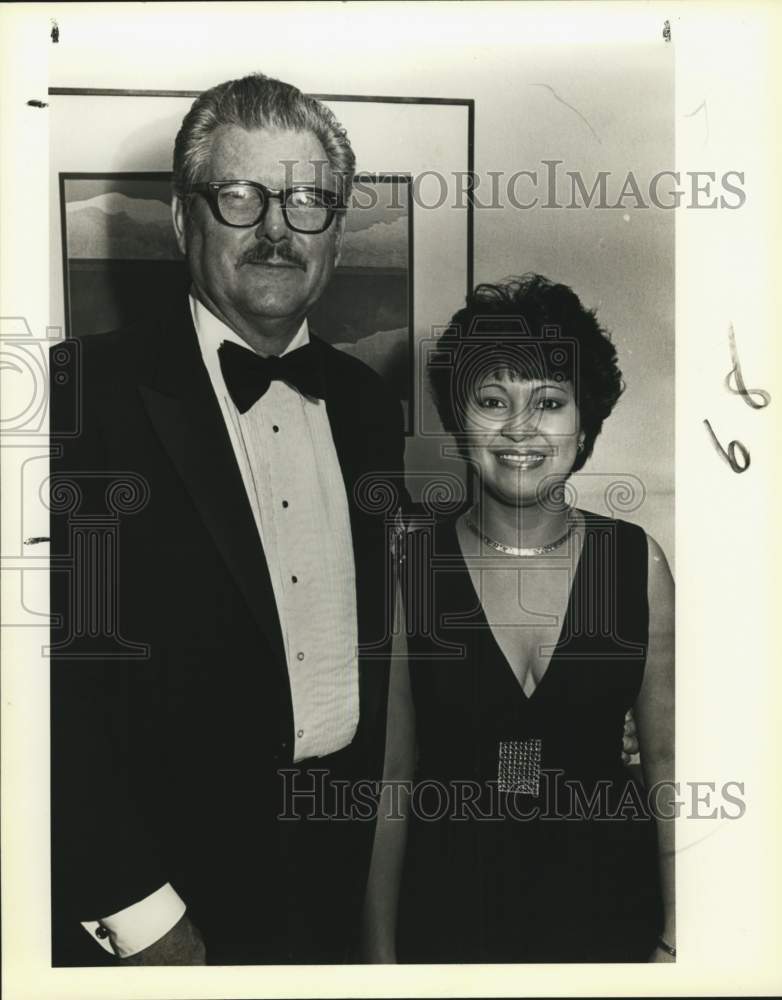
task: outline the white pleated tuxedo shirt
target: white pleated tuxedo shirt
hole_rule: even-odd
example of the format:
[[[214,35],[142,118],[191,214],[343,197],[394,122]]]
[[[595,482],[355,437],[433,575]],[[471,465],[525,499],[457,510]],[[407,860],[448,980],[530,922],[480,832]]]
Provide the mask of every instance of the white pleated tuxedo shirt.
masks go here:
[[[219,403],[269,569],[284,645],[292,698],[294,725],[294,761],[331,754],[347,746],[355,734],[359,719],[358,642],[355,567],[347,497],[324,400],[307,398],[284,382],[274,380],[265,394],[244,414],[240,414],[227,393],[217,351],[225,340],[249,349],[246,343],[191,295],[190,306],[203,360]],[[84,925],[107,950],[126,958],[149,946],[170,930],[186,910],[184,902],[169,884],[117,914]],[[306,319],[283,354],[310,343]]]

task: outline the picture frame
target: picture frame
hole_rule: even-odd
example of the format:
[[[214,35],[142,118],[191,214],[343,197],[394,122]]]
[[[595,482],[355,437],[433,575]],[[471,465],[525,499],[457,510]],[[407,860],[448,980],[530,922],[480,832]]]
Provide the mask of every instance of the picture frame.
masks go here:
[[[330,285],[310,317],[314,331],[325,340],[365,361],[387,379],[404,408],[406,436],[415,435],[422,403],[416,360],[419,345],[447,320],[473,283],[473,198],[463,178],[473,172],[474,106],[473,100],[317,94],[347,129],[357,156],[357,171],[342,257]],[[159,309],[165,296],[187,293],[188,278],[168,220],[171,154],[176,132],[197,91],[51,88],[52,122],[51,304],[53,321],[69,336],[85,336],[123,326]]]

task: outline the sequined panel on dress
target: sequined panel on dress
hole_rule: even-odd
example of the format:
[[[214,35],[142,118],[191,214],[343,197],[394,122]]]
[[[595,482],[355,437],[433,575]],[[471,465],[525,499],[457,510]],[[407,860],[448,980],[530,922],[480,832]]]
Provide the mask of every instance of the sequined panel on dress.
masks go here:
[[[542,740],[537,737],[519,741],[500,741],[499,746],[498,777],[498,788],[500,792],[516,792],[535,796],[539,795],[541,766]]]

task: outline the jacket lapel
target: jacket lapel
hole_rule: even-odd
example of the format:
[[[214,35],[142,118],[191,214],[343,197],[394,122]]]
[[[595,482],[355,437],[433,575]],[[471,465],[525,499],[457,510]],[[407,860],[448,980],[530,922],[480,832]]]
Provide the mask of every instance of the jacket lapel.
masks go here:
[[[220,409],[200,354],[196,335],[188,309],[185,316],[176,315],[155,333],[156,357],[147,374],[141,379],[140,393],[152,423],[221,555],[281,665],[285,664],[284,648],[274,594],[267,564],[250,505]]]
[[[355,484],[364,469],[365,461],[361,420],[356,412],[351,386],[345,382],[333,365],[327,363],[328,359],[322,354],[325,391],[325,401],[328,418],[345,485],[350,512],[352,526],[355,534],[357,509],[355,494]]]

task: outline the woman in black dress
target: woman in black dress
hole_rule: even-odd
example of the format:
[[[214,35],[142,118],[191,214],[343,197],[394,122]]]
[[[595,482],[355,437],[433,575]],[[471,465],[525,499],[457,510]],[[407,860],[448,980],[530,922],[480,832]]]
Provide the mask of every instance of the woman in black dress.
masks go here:
[[[528,275],[477,289],[443,335],[429,371],[434,398],[446,429],[453,433],[472,471],[475,501],[455,517],[434,523],[413,518],[406,539],[408,600],[408,645],[417,755],[399,918],[398,958],[416,962],[522,962],[671,961],[675,955],[673,824],[661,819],[671,807],[673,771],[673,585],[667,563],[657,543],[636,525],[581,510],[569,502],[568,477],[583,466],[622,389],[614,346],[571,289]],[[624,716],[631,707],[637,720],[645,787],[631,778],[620,757]]]

